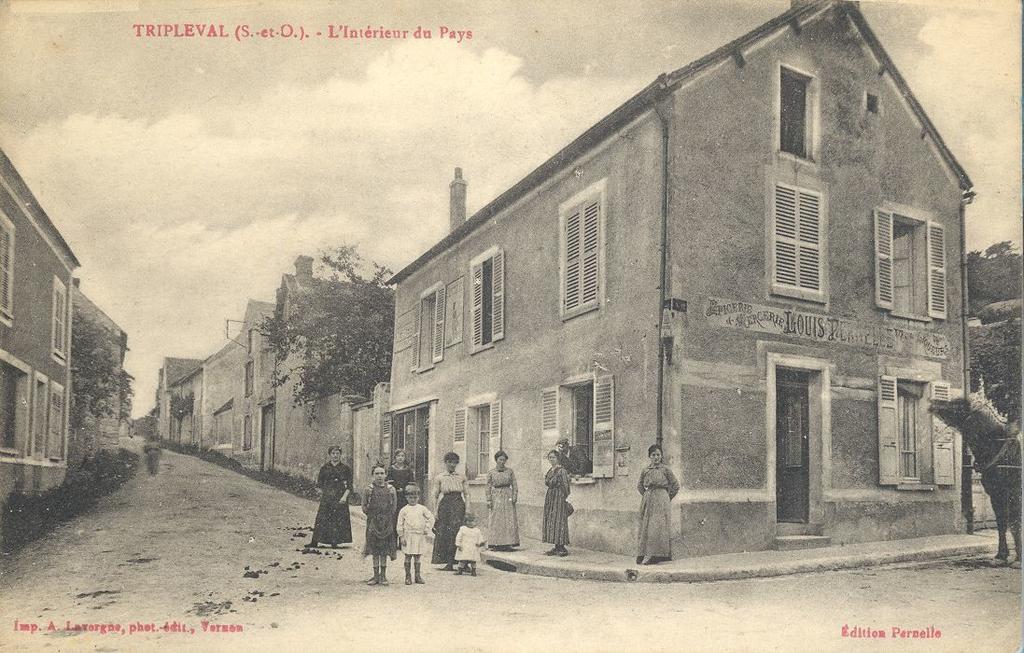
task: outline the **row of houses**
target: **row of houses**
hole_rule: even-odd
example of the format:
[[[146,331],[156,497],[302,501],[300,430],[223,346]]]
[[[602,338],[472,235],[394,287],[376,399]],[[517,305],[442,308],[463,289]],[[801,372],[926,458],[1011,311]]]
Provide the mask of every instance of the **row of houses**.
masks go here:
[[[606,552],[632,553],[636,536],[637,478],[647,462],[648,445],[659,443],[683,488],[673,502],[672,535],[676,555],[698,555],[811,543],[847,543],[961,532],[961,437],[930,416],[929,402],[963,393],[965,376],[964,209],[974,195],[970,182],[854,2],[806,1],[695,62],[658,78],[467,220],[465,206],[467,183],[458,169],[450,187],[450,232],[394,276],[396,310],[392,375],[369,404],[340,402],[346,450],[357,470],[374,456],[405,448],[422,483],[441,469],[445,452],[459,452],[474,508],[484,510],[484,475],[496,450],[506,450],[519,477],[519,524],[527,536],[540,536],[546,452],[565,436],[592,461],[592,471],[572,479],[572,543]],[[217,424],[234,421],[231,447],[258,458],[258,465],[311,469],[324,455],[317,438],[291,435],[300,427],[261,380],[245,393],[203,400],[187,431],[227,447]],[[246,360],[244,378],[264,378],[265,355],[248,314],[243,340],[188,371],[170,359],[161,374],[167,395],[200,397],[219,356]],[[312,279],[297,263],[296,275],[285,275],[277,303]]]
[[[67,473],[100,448],[117,446],[119,435],[126,434],[130,425],[126,411],[121,410],[120,396],[112,398],[111,416],[95,416],[84,410],[84,419],[73,432],[69,431],[72,387],[73,324],[85,319],[97,326],[105,347],[120,370],[127,350],[127,334],[81,291],[74,273],[81,263],[4,152],[0,151],[0,502],[13,492],[32,493],[46,490],[62,483]]]

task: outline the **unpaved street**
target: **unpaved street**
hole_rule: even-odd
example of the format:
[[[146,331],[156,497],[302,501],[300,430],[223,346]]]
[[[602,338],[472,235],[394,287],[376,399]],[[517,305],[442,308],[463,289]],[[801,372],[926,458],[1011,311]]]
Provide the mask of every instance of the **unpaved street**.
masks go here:
[[[278,650],[504,651],[509,650],[784,651],[1017,650],[1021,571],[989,568],[976,560],[957,560],[762,580],[670,585],[584,582],[516,575],[484,568],[478,578],[458,577],[426,568],[426,586],[404,586],[400,558],[388,569],[392,584],[385,588],[366,587],[370,564],[352,549],[317,555],[300,552],[309,530],[299,530],[312,522],[316,505],[193,458],[165,452],[159,476],[140,475],[93,513],[63,526],[49,537],[0,562],[0,649],[21,651]],[[941,634],[928,640],[892,640],[893,626]],[[886,639],[843,638],[843,625],[886,632]],[[68,630],[68,625],[116,624],[122,633]],[[242,632],[204,632],[203,622],[238,629]]]

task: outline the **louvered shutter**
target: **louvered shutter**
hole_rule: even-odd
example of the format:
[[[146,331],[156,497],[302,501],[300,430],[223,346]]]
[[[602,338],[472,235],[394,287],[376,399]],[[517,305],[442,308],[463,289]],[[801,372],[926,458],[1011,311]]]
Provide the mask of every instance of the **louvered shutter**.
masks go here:
[[[483,329],[483,268],[482,263],[471,265],[472,293],[472,347],[477,348],[482,347]]]
[[[600,273],[599,269],[600,259],[599,242],[600,202],[594,202],[586,206],[583,213],[583,242],[580,305],[583,306],[595,303],[599,297]]]
[[[381,427],[381,437],[380,450],[384,455],[385,459],[390,458],[392,435],[393,413],[389,412],[385,412],[382,416]]]
[[[592,453],[594,477],[610,477],[614,475],[614,389],[613,376],[595,376],[593,398],[593,446]]]
[[[774,206],[773,281],[777,284],[818,292],[822,290],[821,221],[821,195],[815,192],[778,184],[775,188]]]
[[[951,387],[949,382],[943,381],[935,381],[930,384],[931,388],[931,401],[949,401],[951,397]]]
[[[59,354],[64,355],[65,351],[64,346],[64,338],[66,318],[66,292],[62,285],[55,281],[53,293],[53,323],[52,344],[53,350]]]
[[[893,258],[893,218],[891,213],[875,210],[874,217],[875,277],[875,293],[876,305],[883,309],[892,310],[894,305]]]
[[[503,339],[504,333],[504,256],[503,251],[499,250],[492,258],[492,314],[491,327],[492,331],[491,338],[492,342]]]
[[[50,458],[63,458],[63,450],[64,412],[64,398],[63,389],[55,385],[51,389],[51,397],[49,427],[49,439],[46,452],[46,456]]]
[[[786,186],[777,185],[775,189],[774,216],[774,282],[783,285],[797,287],[797,246],[796,193],[794,189]]]
[[[555,386],[541,390],[541,470],[545,470],[549,467],[546,459],[547,453],[554,449],[559,437],[559,409],[558,400],[559,388]]]
[[[459,457],[460,461],[459,465],[463,474],[468,467],[466,467],[466,441],[467,419],[467,410],[464,406],[456,409],[454,413],[453,436],[453,450]]]
[[[11,233],[5,225],[0,225],[0,311],[11,316],[12,296],[12,257],[13,251],[12,243],[13,241]]]
[[[445,306],[446,290],[443,286],[435,292],[434,301],[435,299],[433,321],[434,325],[432,349],[432,362],[436,363],[443,360],[444,348]]]
[[[955,431],[935,416],[932,416],[932,438],[933,482],[937,485],[944,485],[948,486],[955,485],[956,479]]]
[[[821,290],[822,286],[821,235],[821,208],[820,195],[808,191],[800,190],[799,196],[799,284],[801,288],[817,292]]]
[[[489,453],[492,459],[495,454],[502,448],[502,411],[501,400],[490,403],[489,448]],[[479,470],[481,474],[486,473],[486,469]]]
[[[945,247],[944,226],[934,222],[928,222],[927,229],[928,294],[928,312],[930,317],[943,319],[947,316],[945,255]]]
[[[581,256],[581,213],[578,208],[565,219],[565,275],[563,292],[564,296],[564,310],[569,311],[578,307],[580,302],[581,269],[582,265]]]
[[[411,341],[412,354],[411,355],[411,371],[417,371],[420,366],[420,336],[421,324],[422,302],[418,302],[414,310],[413,325],[413,333]]]
[[[897,395],[897,381],[895,377],[882,375],[879,379],[878,390],[878,431],[879,485],[895,485],[899,483],[898,412]]]

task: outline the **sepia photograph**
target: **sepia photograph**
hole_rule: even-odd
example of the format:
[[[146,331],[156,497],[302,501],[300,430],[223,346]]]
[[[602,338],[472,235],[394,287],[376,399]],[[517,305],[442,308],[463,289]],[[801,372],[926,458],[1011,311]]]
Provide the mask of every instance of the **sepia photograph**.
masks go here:
[[[1022,10],[1019,0],[429,0],[0,0],[0,651],[134,651],[725,652],[1020,651],[1021,645]]]

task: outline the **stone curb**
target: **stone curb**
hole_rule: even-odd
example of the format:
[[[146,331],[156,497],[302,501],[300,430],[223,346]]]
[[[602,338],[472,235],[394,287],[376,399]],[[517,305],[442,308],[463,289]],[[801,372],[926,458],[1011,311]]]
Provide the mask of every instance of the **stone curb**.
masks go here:
[[[949,557],[990,554],[994,548],[991,540],[976,543],[953,546],[934,546],[922,549],[873,553],[837,554],[810,559],[727,565],[716,567],[665,570],[625,565],[618,567],[607,564],[602,565],[570,562],[563,559],[539,561],[525,558],[521,552],[506,553],[489,551],[482,554],[483,559],[491,566],[504,571],[559,578],[613,582],[674,582],[689,583],[774,577],[802,573],[829,571],[896,563],[925,561]]]

